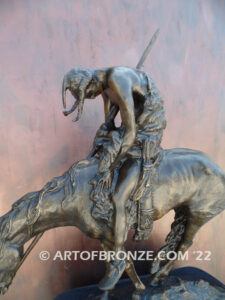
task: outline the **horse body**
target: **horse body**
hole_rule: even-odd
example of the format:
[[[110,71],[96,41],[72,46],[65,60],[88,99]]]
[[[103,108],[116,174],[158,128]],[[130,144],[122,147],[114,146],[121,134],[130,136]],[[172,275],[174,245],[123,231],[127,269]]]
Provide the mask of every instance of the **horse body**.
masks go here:
[[[154,192],[153,203],[154,201],[155,216],[155,220],[159,219],[171,209],[175,209],[182,206],[187,208],[187,212],[190,214],[207,214],[213,216],[221,212],[225,207],[225,175],[222,169],[218,166],[205,154],[199,151],[187,149],[173,149],[169,150],[164,150],[164,156],[158,168],[159,179],[153,188]]]
[[[0,218],[0,291],[5,292],[10,284],[20,263],[24,243],[38,234],[54,227],[65,226],[76,226],[86,235],[100,240],[108,249],[113,246],[114,239],[113,232],[113,223],[93,218],[92,214],[94,202],[89,198],[93,187],[88,183],[98,172],[98,157],[90,160],[84,160],[74,164],[69,171],[47,183],[42,190],[25,195],[13,205],[12,210]],[[155,211],[154,220],[159,219],[172,209],[175,209],[175,220],[171,228],[171,232],[166,239],[167,245],[163,248],[166,252],[171,249],[185,251],[191,244],[196,233],[203,224],[225,209],[225,173],[204,154],[198,151],[183,149],[171,149],[163,151],[162,161],[157,168],[158,176],[153,185],[153,204]],[[156,281],[166,276],[171,268],[173,263],[154,260],[151,272]],[[136,285],[140,287],[140,282],[132,264],[126,271]],[[137,215],[135,212],[129,219],[128,229],[137,223]]]
[[[171,149],[169,150],[164,150],[163,158],[158,168],[158,179],[153,186],[153,204],[155,211],[154,220],[158,220],[172,209],[184,207],[188,215],[198,215],[202,214],[209,217],[213,217],[225,209],[225,175],[222,169],[218,166],[206,155],[202,152],[188,149]],[[88,183],[96,173],[98,160],[94,158],[92,161],[88,161],[83,168],[82,161],[77,175],[77,179],[80,183],[84,177],[86,182],[83,181],[83,185],[78,184],[77,197],[83,196],[79,201],[79,211],[78,215],[82,215],[82,209],[88,209],[87,216],[91,215],[93,204],[89,197],[92,187]],[[92,234],[85,231],[85,234],[102,236],[108,231],[112,232],[112,228],[109,223],[100,222],[95,220]],[[86,223],[86,228],[90,228],[94,221],[88,217]],[[132,225],[136,224],[136,216],[134,216]]]

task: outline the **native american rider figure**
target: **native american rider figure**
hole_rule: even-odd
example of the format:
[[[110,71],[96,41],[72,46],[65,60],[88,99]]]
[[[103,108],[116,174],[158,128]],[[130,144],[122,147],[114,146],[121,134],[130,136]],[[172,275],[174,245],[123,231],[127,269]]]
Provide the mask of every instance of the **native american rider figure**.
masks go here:
[[[146,73],[139,70],[126,67],[114,67],[102,69],[93,70],[78,68],[73,69],[65,75],[63,82],[63,100],[64,108],[66,108],[66,91],[68,88],[76,100],[74,104],[70,110],[64,112],[65,116],[71,113],[78,107],[78,114],[74,121],[78,121],[82,115],[84,101],[86,98],[93,99],[101,94],[104,101],[105,123],[98,129],[94,142],[94,146],[88,158],[98,153],[99,159],[99,172],[92,182],[93,186],[92,198],[95,202],[100,201],[104,195],[110,195],[114,208],[114,225],[115,247],[116,252],[123,251],[126,238],[126,201],[131,198],[135,201],[139,201],[139,223],[134,236],[135,240],[139,240],[148,239],[150,232],[152,229],[154,211],[152,205],[152,199],[148,196],[151,191],[151,179],[155,164],[160,161],[161,150],[160,146],[163,130],[166,126],[164,113],[163,100],[158,90],[152,80]],[[125,268],[125,263],[123,260],[115,261],[111,262],[105,276],[100,284],[100,288],[104,289],[113,287],[114,283],[121,275]],[[119,111],[122,123],[119,128],[115,127],[114,119]],[[115,172],[117,169],[117,176],[113,194],[109,194]],[[137,177],[139,177],[139,181],[137,187],[135,182]]]

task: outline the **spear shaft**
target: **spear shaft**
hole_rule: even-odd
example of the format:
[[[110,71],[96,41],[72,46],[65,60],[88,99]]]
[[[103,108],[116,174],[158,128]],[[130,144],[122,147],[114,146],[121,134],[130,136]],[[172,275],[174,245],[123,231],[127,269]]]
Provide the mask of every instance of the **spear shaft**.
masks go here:
[[[136,67],[136,69],[140,69],[143,65],[143,64],[151,50],[159,34],[160,30],[159,28],[158,28],[152,37],[149,43],[143,53]]]

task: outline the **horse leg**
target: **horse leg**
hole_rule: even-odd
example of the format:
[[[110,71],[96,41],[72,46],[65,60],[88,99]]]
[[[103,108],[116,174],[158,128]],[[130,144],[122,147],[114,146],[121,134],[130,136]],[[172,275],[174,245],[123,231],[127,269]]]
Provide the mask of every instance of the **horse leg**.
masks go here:
[[[166,245],[159,249],[155,258],[151,266],[150,273],[151,274],[156,274],[162,267],[166,262],[166,256],[168,252],[172,251],[176,251],[180,243],[180,242],[184,235],[185,227],[187,218],[185,214],[181,209],[177,209],[176,211],[175,209],[175,214],[174,221],[171,226],[171,231],[168,235],[166,239]]]
[[[134,263],[133,263],[132,259],[128,257],[126,262],[126,266],[125,271],[128,276],[131,280],[134,285],[136,291],[139,292],[145,290],[145,286],[142,282],[135,269]],[[104,251],[113,251],[113,245],[114,244],[105,242],[101,244]],[[109,267],[109,260],[107,260],[106,263],[106,267]],[[125,248],[124,249],[125,251]]]
[[[179,244],[175,252],[179,252],[183,254],[187,251],[188,248],[192,245],[194,237],[201,226],[202,226],[212,217],[202,217],[193,215],[189,215],[188,218],[183,235]],[[166,278],[171,270],[172,270],[175,260],[168,260],[164,265],[159,268],[157,272],[153,275],[153,279],[151,280],[151,284],[156,284]],[[175,250],[171,250],[169,251],[173,251]]]
[[[133,283],[137,292],[145,290],[145,286],[138,275],[135,269],[134,263],[133,263],[132,259],[129,258],[127,261],[126,269],[125,270],[127,274]]]

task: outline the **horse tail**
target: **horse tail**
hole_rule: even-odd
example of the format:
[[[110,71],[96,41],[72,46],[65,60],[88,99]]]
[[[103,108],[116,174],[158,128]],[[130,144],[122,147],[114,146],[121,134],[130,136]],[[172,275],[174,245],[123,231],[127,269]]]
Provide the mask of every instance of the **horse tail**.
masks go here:
[[[168,259],[167,254],[171,251],[177,251],[181,243],[184,236],[185,229],[187,221],[187,216],[182,208],[178,208],[176,209],[175,210],[175,214],[174,221],[171,226],[171,230],[170,232],[165,239],[166,245],[159,249],[157,253],[157,255],[160,251],[160,258],[158,254],[156,257],[151,266],[150,274],[154,274],[160,269],[162,265],[165,265],[168,261]]]

